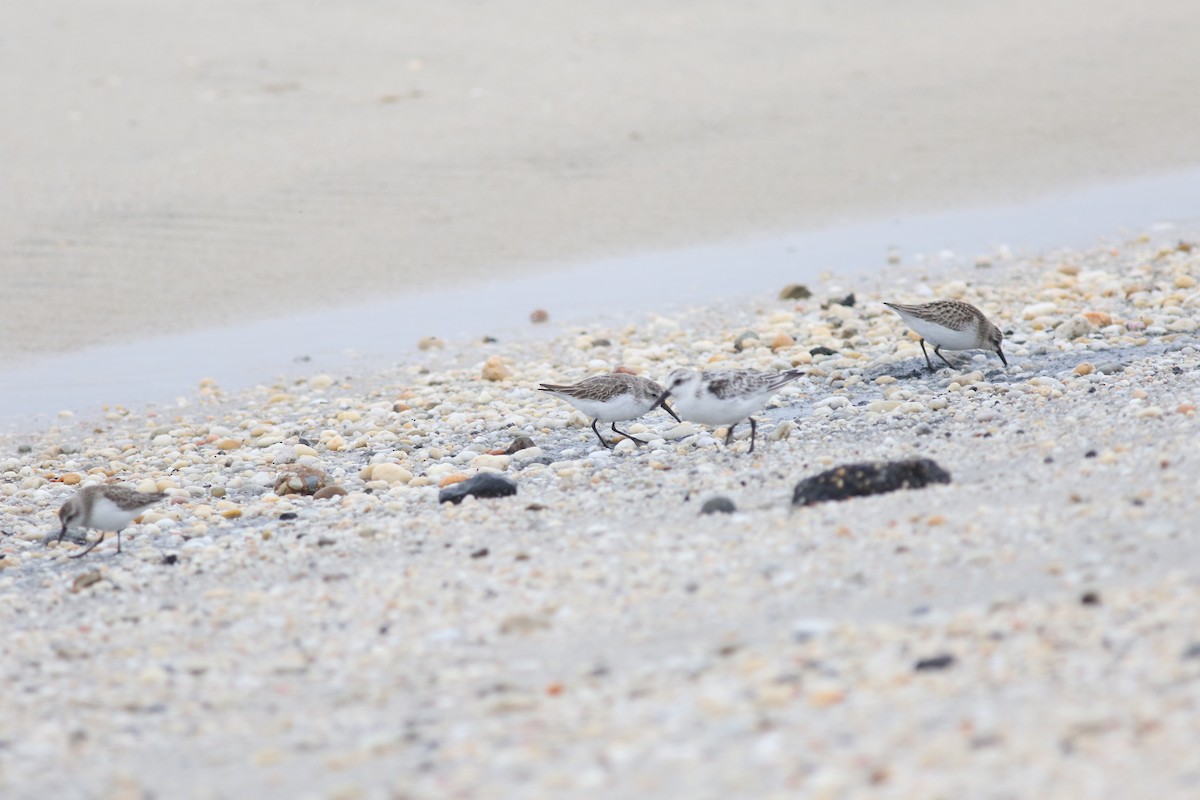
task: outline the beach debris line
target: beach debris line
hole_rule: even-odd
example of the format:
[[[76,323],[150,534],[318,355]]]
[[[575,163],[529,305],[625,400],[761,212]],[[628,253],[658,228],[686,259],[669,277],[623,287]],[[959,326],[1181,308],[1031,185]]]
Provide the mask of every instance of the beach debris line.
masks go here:
[[[442,489],[439,493],[439,503],[450,502],[457,505],[468,495],[480,498],[498,498],[517,494],[517,484],[510,479],[495,473],[484,472],[466,480],[455,483]]]
[[[939,483],[950,483],[951,475],[930,458],[854,463],[836,467],[801,481],[795,486],[792,505],[805,506],[828,501],[838,501],[857,497],[888,493],[903,489],[916,489]]]

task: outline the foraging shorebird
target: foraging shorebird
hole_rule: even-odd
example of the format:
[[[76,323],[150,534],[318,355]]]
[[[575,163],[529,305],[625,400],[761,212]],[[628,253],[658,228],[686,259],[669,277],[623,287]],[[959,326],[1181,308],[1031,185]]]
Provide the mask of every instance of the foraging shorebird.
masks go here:
[[[985,349],[996,353],[1007,368],[1007,361],[1001,347],[1004,335],[978,308],[965,302],[950,300],[940,300],[916,305],[883,303],[898,314],[911,329],[921,337],[920,343],[930,371],[935,371],[925,347],[926,340],[934,345],[934,352],[948,367],[955,368],[940,352],[942,348],[953,351],[976,349]]]
[[[645,442],[617,429],[614,422],[632,420],[644,415],[660,404],[659,400],[663,390],[659,384],[646,378],[623,373],[610,373],[590,377],[571,385],[540,384],[540,389],[564,400],[592,419],[591,427],[606,448],[614,447],[599,432],[596,422],[609,422],[613,432],[625,437],[638,444]],[[679,422],[681,418],[669,407],[664,404],[663,409]]]
[[[748,417],[752,432],[749,452],[753,453],[756,437],[756,421],[750,415],[762,409],[771,396],[784,386],[802,376],[800,370],[791,370],[781,373],[747,369],[718,370],[709,372],[678,369],[671,373],[667,380],[667,387],[660,397],[660,403],[671,397],[679,414],[686,419],[708,425],[729,425],[724,442],[729,445],[736,425]]]
[[[120,532],[146,509],[166,498],[166,493],[142,493],[126,486],[94,484],[82,488],[65,501],[58,513],[62,525],[56,541],[61,542],[68,530],[74,528],[95,529],[101,532],[98,538],[86,548],[70,557],[77,558],[87,554],[103,540],[105,531],[116,531],[118,544],[117,553],[121,552]]]

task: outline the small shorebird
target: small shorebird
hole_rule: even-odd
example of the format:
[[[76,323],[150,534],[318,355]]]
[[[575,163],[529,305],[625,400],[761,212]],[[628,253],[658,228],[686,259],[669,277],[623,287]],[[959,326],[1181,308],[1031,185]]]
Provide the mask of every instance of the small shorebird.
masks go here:
[[[645,442],[615,428],[615,421],[633,420],[646,414],[660,404],[659,400],[663,390],[659,384],[646,378],[623,373],[608,373],[589,377],[572,385],[540,384],[540,389],[564,400],[592,419],[591,427],[606,448],[614,447],[599,432],[596,422],[609,422],[613,432],[641,445]],[[677,421],[681,421],[677,414],[663,403],[663,409]]]
[[[679,369],[671,373],[667,380],[667,387],[659,399],[661,403],[669,396],[673,399],[677,410],[685,419],[713,426],[728,425],[725,444],[730,443],[736,425],[749,418],[752,432],[749,452],[753,453],[756,437],[756,421],[750,415],[762,408],[769,398],[784,386],[802,376],[802,371],[794,370],[778,373],[746,369],[712,371],[708,372]]]
[[[920,343],[930,371],[935,371],[925,347],[926,340],[934,345],[934,352],[950,369],[955,367],[939,352],[943,348],[954,351],[976,349],[986,349],[998,354],[1003,364],[1007,368],[1007,361],[1001,347],[1004,335],[977,307],[964,302],[949,300],[939,300],[928,303],[915,305],[883,303],[898,314],[911,329],[921,337]]]
[[[80,489],[64,503],[58,512],[62,526],[57,541],[61,542],[70,528],[93,528],[101,532],[98,538],[82,551],[69,557],[77,558],[87,554],[103,540],[105,531],[116,531],[118,544],[117,553],[121,552],[120,532],[148,507],[165,499],[165,493],[142,493],[126,486],[94,484]]]

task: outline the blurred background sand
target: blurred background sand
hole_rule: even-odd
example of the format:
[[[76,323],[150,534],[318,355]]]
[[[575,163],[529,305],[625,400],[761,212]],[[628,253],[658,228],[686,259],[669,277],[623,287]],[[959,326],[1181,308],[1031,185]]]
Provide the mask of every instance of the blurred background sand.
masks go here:
[[[802,2],[621,4],[538,0],[470,3],[163,2],[53,0],[10,7],[0,39],[0,98],[7,118],[0,128],[0,364],[93,344],[282,315],[412,291],[558,268],[585,258],[826,225],[874,216],[1026,199],[1055,188],[1099,183],[1194,166],[1200,117],[1200,5],[1192,0],[1021,0],[999,4],[936,2]]]

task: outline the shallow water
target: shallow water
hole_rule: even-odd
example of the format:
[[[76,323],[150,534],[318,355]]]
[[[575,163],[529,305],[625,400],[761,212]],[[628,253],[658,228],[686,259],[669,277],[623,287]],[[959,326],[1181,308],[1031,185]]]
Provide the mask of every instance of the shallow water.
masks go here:
[[[36,427],[64,409],[90,414],[104,404],[135,406],[191,395],[201,377],[213,377],[224,390],[234,390],[282,374],[348,371],[391,362],[413,351],[417,339],[432,335],[453,341],[490,334],[504,338],[539,331],[552,333],[565,324],[626,317],[630,314],[765,292],[773,294],[788,282],[813,283],[826,270],[845,276],[875,273],[886,266],[890,250],[904,261],[971,259],[1003,245],[1017,252],[1064,246],[1084,247],[1154,228],[1169,235],[1173,225],[1200,220],[1200,169],[1179,174],[1057,194],[1020,205],[890,218],[831,228],[564,265],[559,270],[450,291],[420,293],[356,307],[310,313],[244,325],[170,335],[48,357],[7,370],[0,405],[0,429],[14,431]],[[538,307],[549,310],[553,323],[532,329],[528,313]]]

